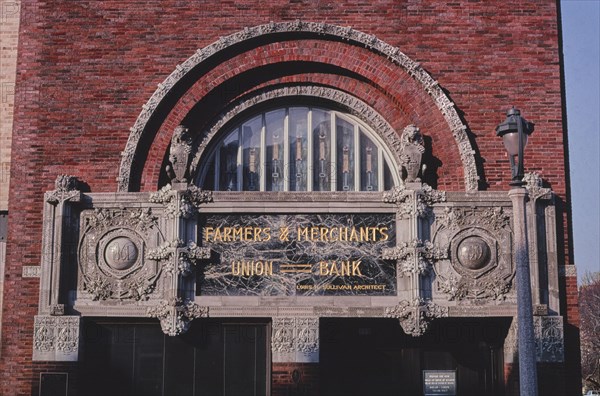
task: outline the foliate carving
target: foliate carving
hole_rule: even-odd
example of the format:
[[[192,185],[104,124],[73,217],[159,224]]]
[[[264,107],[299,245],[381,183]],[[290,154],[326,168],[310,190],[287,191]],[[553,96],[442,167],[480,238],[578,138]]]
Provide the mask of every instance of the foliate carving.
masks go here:
[[[62,174],[64,175],[58,175],[55,181],[55,190],[49,191],[45,193],[45,201],[53,205],[56,205],[67,201],[78,202],[81,200],[81,192],[77,190],[78,182],[76,177]]]
[[[443,191],[439,191],[424,183],[419,190],[409,190],[403,182],[394,187],[390,190],[383,193],[383,201],[386,203],[395,203],[397,206],[397,213],[400,218],[408,218],[415,215],[421,218],[426,218],[432,215],[432,207],[435,203],[446,202],[446,193]]]
[[[402,179],[406,182],[420,182],[419,173],[421,170],[421,164],[422,156],[425,150],[423,139],[419,128],[411,124],[404,128],[401,138],[401,144],[400,155],[402,170]]]
[[[154,290],[161,270],[147,265],[144,259],[144,252],[146,248],[146,240],[154,240],[160,237],[157,220],[150,209],[107,209],[101,208],[82,213],[82,226],[84,230],[79,247],[79,262],[81,277],[80,282],[81,288],[89,294],[92,300],[106,300],[110,299],[127,300],[146,300]]]
[[[456,208],[446,207],[443,214],[438,217],[437,222],[439,227],[451,230],[455,230],[471,226],[485,227],[495,231],[506,229],[510,227],[510,215],[506,213],[502,207],[492,207],[481,210],[474,208]]]
[[[196,246],[196,242],[190,241],[186,244],[181,240],[176,240],[171,242],[167,242],[156,248],[148,251],[146,258],[150,260],[163,261],[163,270],[167,273],[174,275],[181,275],[186,276],[191,274],[192,266],[196,264],[197,260],[210,258],[211,253],[210,248]]]
[[[435,261],[448,258],[448,247],[443,247],[437,246],[429,241],[423,241],[416,239],[410,242],[403,242],[392,248],[384,248],[382,251],[382,258],[385,260],[397,260],[397,273],[399,277],[411,274],[425,275],[430,271]]]
[[[318,335],[319,322],[318,318],[293,318],[287,317],[283,318],[277,317],[273,319],[272,351],[279,353],[294,353],[299,352],[308,354],[318,352],[319,346],[319,333]]]
[[[148,308],[146,316],[159,319],[163,332],[170,336],[175,336],[181,334],[187,330],[191,321],[196,318],[208,317],[209,307],[202,307],[189,300],[185,301],[178,297],[167,300],[161,300],[159,304],[153,307]]]
[[[80,318],[77,316],[56,316],[36,315],[34,321],[33,360],[64,361],[69,361],[76,360],[79,347],[79,324]]]
[[[167,166],[167,173],[170,177],[172,182],[187,182],[186,175],[189,161],[192,149],[192,139],[188,129],[184,125],[180,125],[175,128],[171,143],[169,157],[170,165]]]
[[[431,301],[428,301],[418,298],[411,302],[404,300],[400,301],[396,306],[386,308],[384,312],[385,317],[398,319],[405,333],[415,337],[423,335],[426,331],[429,325],[430,321],[436,318],[444,317],[448,317],[448,307],[443,307],[435,304]]]
[[[542,187],[543,183],[542,179],[537,172],[531,173],[525,173],[523,180],[526,184],[525,187],[529,194],[530,199],[534,200],[534,201],[547,195],[551,193],[551,189]]]
[[[272,352],[291,353],[295,351],[294,344],[294,337],[296,321],[295,318],[273,318],[272,327]]]
[[[150,194],[149,201],[155,203],[160,203],[165,205],[165,212],[168,218],[172,218],[181,217],[186,219],[191,217],[196,214],[201,204],[205,203],[212,202],[212,191],[205,191],[193,185],[188,186],[186,190],[180,191],[175,190],[168,184],[161,188],[158,192]]]
[[[563,318],[560,316],[536,316],[534,319],[534,331],[536,342],[536,353],[538,362],[564,362],[564,341]]]
[[[499,302],[503,301],[511,290],[512,278],[508,278],[495,274],[481,279],[477,279],[467,276],[457,276],[453,274],[438,275],[437,281],[439,289],[442,293],[446,294],[449,301],[467,299],[467,298],[480,300],[489,299]]]
[[[277,41],[276,34],[291,34],[312,35],[319,40],[325,37],[331,37],[344,40],[353,45],[363,46],[376,53],[386,57],[392,62],[398,65],[416,80],[431,97],[445,119],[456,141],[463,164],[466,191],[476,191],[478,178],[474,152],[466,132],[467,127],[463,123],[454,106],[439,84],[416,62],[412,60],[398,49],[380,40],[373,36],[350,28],[321,23],[296,21],[290,22],[273,23],[247,28],[243,30],[222,38],[206,47],[198,50],[182,64],[177,66],[173,72],[160,84],[152,96],[143,107],[134,125],[130,130],[129,138],[125,149],[122,153],[121,167],[117,178],[119,191],[128,191],[133,161],[142,136],[146,131],[147,124],[155,110],[173,88],[193,69],[210,58],[217,57],[219,52],[239,43],[264,35],[270,35]]]

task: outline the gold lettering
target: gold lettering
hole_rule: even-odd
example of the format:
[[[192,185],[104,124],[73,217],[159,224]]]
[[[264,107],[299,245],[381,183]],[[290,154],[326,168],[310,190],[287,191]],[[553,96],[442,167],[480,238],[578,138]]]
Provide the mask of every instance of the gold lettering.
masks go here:
[[[308,228],[306,228],[298,227],[297,238],[300,242],[304,237],[304,240],[308,241]]]
[[[316,241],[318,240],[319,232],[319,227],[311,227],[310,232],[310,240],[312,241]]]
[[[323,241],[330,241],[329,236],[330,231],[329,228],[325,227],[321,227],[320,232],[320,240]]]
[[[269,241],[271,238],[271,231],[270,227],[267,227],[263,229],[264,239],[265,242]]]
[[[341,268],[341,276],[350,275],[350,262],[349,260],[347,261],[342,261]]]
[[[214,227],[205,227],[204,230],[205,241],[209,241],[211,239],[210,235],[214,233]]]
[[[240,240],[241,242],[242,238],[242,228],[238,227],[235,227],[233,230],[233,240],[235,241]]]
[[[232,265],[231,263],[232,269],[232,275],[237,276],[241,275],[240,274],[240,262],[238,261],[239,262],[232,261]]]
[[[389,238],[388,233],[387,235],[388,227],[380,227],[379,229],[380,237],[380,241],[387,241]]]
[[[360,240],[361,242],[366,241],[368,242],[370,240],[369,237],[369,227],[360,227]]]
[[[359,240],[358,238],[358,234],[355,228],[353,227],[351,230],[349,241],[351,242],[353,241],[358,242]]]
[[[224,227],[223,232],[223,240],[227,242],[229,242],[233,239],[231,239],[232,228],[230,227]]]
[[[352,276],[363,276],[360,270],[360,267],[361,261],[353,261],[352,264]]]
[[[324,276],[328,275],[329,274],[327,262],[323,261],[319,262],[319,275]]]

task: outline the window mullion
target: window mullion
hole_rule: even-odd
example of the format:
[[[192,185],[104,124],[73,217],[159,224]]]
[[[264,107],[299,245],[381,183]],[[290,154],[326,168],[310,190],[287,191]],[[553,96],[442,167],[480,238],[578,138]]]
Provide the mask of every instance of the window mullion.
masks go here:
[[[356,123],[354,126],[354,191],[361,191],[361,172],[360,149],[360,132],[359,127]]]
[[[284,125],[283,148],[284,155],[283,158],[283,169],[284,185],[283,187],[284,191],[289,191],[290,185],[290,155],[289,124],[289,108],[286,108],[284,119]]]
[[[237,171],[237,191],[243,191],[243,145],[242,132],[243,128],[241,124],[238,129],[238,148],[236,169]]]
[[[378,173],[377,178],[378,176],[378,191],[383,191],[385,188],[384,180],[385,168],[385,164],[384,159],[383,152],[382,148],[377,150],[378,154]]]
[[[337,137],[336,118],[336,114],[332,111],[330,116],[331,126],[330,130],[331,148],[331,159],[329,168],[330,180],[330,191],[337,191]]]
[[[306,191],[313,191],[314,172],[315,170],[313,147],[313,136],[312,113],[312,108],[309,108],[307,115],[307,129],[306,133],[307,139],[307,153],[306,164],[307,162],[306,171]]]
[[[260,146],[259,161],[260,165],[258,169],[259,183],[259,191],[266,191],[266,177],[267,173],[266,166],[266,158],[267,160],[266,151],[266,115],[264,112],[261,117],[262,123],[260,141]]]

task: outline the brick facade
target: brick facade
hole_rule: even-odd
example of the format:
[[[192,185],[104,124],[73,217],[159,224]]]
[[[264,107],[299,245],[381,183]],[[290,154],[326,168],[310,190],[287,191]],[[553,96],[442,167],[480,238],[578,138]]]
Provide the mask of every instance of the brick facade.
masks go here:
[[[526,170],[538,172],[555,193],[562,210],[560,265],[571,265],[569,186],[563,106],[557,1],[446,2],[388,1],[355,4],[330,1],[255,2],[107,1],[49,2],[22,0],[14,118],[11,187],[9,201],[10,227],[4,283],[0,394],[35,394],[40,371],[69,370],[75,365],[32,362],[33,316],[37,314],[39,279],[21,278],[22,266],[40,265],[43,192],[52,189],[55,177],[63,173],[77,176],[93,192],[115,192],[122,151],[141,108],[168,74],[200,48],[248,26],[298,19],[352,27],[397,47],[432,75],[455,103],[476,153],[481,190],[500,191],[507,189],[509,178],[508,163],[502,143],[493,131],[511,105],[520,108],[527,119],[536,123],[527,154]],[[218,114],[223,105],[259,88],[294,82],[310,82],[350,92],[377,110],[396,130],[415,122],[430,139],[432,154],[436,161],[436,187],[448,191],[464,191],[463,166],[452,134],[430,97],[406,72],[383,56],[344,41],[295,38],[279,42],[253,42],[226,57],[195,81],[186,82],[187,90],[171,100],[162,124],[156,125],[145,161],[136,165],[139,191],[154,191],[158,186],[173,128],[187,118],[202,124]],[[272,388],[275,394],[314,394],[319,378],[310,364],[294,366],[273,364]],[[576,279],[571,277],[561,284],[561,297],[565,304],[567,365],[578,366],[578,320]],[[580,380],[576,369],[566,371],[566,388],[578,390]],[[541,379],[556,376],[556,367],[540,367]],[[295,368],[301,373],[299,384],[290,379]],[[203,112],[194,109],[198,102],[204,103]],[[309,393],[295,393],[299,385]],[[505,367],[507,379],[512,368]]]

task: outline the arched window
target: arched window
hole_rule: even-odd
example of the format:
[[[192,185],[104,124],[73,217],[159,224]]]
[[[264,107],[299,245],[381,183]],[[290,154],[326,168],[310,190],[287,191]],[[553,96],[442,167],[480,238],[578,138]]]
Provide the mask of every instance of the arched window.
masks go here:
[[[390,189],[398,181],[394,179],[398,173],[391,167],[390,154],[377,135],[359,119],[349,114],[329,109],[314,107],[278,107],[253,116],[227,131],[209,153],[208,160],[199,175],[198,184],[206,189],[221,191],[380,191]]]

